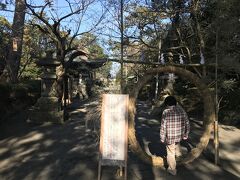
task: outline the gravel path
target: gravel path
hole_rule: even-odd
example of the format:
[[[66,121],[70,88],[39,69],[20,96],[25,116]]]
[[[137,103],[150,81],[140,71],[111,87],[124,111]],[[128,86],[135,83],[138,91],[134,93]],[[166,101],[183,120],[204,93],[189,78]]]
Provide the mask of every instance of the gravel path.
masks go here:
[[[95,110],[97,105],[97,101],[86,101],[81,103],[76,103],[72,106],[70,118],[64,125],[53,125],[48,123],[38,126],[26,123],[26,114],[22,113],[10,120],[7,125],[1,125],[0,130],[0,179],[3,180],[61,180],[92,180],[97,179],[98,155],[98,136],[86,127],[85,119],[89,119],[89,109]],[[168,175],[164,169],[152,167],[143,163],[129,151],[128,164],[128,179],[133,180],[137,180],[141,179],[145,180],[170,179],[225,179],[239,179],[239,140],[240,134],[238,129],[226,129],[230,127],[223,127],[219,136],[224,138],[221,145],[225,151],[220,151],[221,157],[226,157],[224,163],[228,166],[223,168],[214,165],[203,156],[186,166],[179,167],[178,175],[175,177]],[[143,146],[147,143],[148,147],[146,150],[153,151],[149,153],[157,154],[159,150],[157,134],[158,128],[158,119],[152,119],[144,109],[141,113],[139,110],[139,120],[136,127],[138,134],[137,135]],[[117,167],[103,167],[102,179],[106,180],[123,179],[116,176]],[[139,107],[140,110],[145,107],[140,102]],[[196,125],[196,133],[202,133]],[[146,119],[150,117],[150,122]],[[234,131],[234,139],[232,136]]]

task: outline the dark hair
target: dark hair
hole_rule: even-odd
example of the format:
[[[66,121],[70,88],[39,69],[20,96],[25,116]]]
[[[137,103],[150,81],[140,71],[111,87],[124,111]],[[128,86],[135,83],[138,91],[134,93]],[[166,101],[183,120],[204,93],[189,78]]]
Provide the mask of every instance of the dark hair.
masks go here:
[[[177,104],[177,102],[175,98],[176,97],[170,96],[169,96],[165,98],[164,103],[164,104],[168,106],[172,106]]]

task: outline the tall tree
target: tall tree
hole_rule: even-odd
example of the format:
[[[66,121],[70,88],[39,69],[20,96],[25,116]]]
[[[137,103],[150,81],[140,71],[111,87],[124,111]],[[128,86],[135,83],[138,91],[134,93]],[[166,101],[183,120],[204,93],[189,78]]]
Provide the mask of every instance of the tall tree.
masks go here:
[[[11,32],[11,25],[8,21],[8,20],[3,17],[0,17],[0,76],[1,76],[5,68],[6,64],[7,52],[9,48],[9,43]]]
[[[55,45],[57,54],[57,59],[61,62],[62,66],[67,66],[71,61],[79,53],[73,50],[77,50],[78,46],[73,43],[76,37],[80,36],[88,32],[90,32],[97,27],[101,21],[103,17],[104,13],[100,16],[98,16],[98,20],[95,19],[94,24],[85,31],[81,31],[82,22],[90,6],[94,4],[95,0],[79,0],[78,3],[71,3],[71,1],[66,0],[70,10],[60,15],[52,9],[50,18],[45,15],[49,8],[55,9],[51,1],[47,0],[42,6],[37,6],[27,3],[28,8],[35,18],[36,17],[39,21],[39,23],[32,24],[38,27],[52,42]],[[75,27],[70,28],[69,26],[63,25],[65,21],[72,22],[76,22]],[[72,53],[72,58],[71,56],[66,64],[65,58],[68,53]]]
[[[61,64],[57,70],[57,75],[58,95],[61,99],[64,90],[63,87],[64,80],[66,76],[66,71],[76,57],[84,53],[79,49],[79,44],[74,44],[74,40],[78,37],[84,34],[92,31],[97,28],[101,21],[104,16],[104,11],[102,11],[102,14],[98,14],[97,15],[95,11],[95,16],[92,14],[88,14],[90,10],[91,5],[94,5],[95,0],[78,0],[73,2],[69,0],[64,0],[68,5],[68,10],[60,14],[58,13],[58,9],[55,8],[53,1],[47,0],[41,5],[34,5],[30,0],[28,4],[26,0],[25,0],[26,4],[32,15],[38,19],[38,22],[33,24],[35,26],[39,28],[41,32],[47,36],[49,40],[49,43],[53,43],[54,49],[53,49],[56,53],[57,59]],[[85,16],[88,16],[87,20],[95,18],[86,30],[81,30],[82,23],[85,19]],[[75,26],[73,27],[68,26],[64,21],[71,22],[75,22]]]
[[[16,0],[15,5],[15,9],[13,22],[11,30],[12,30],[11,40],[9,52],[7,58],[7,68],[10,82],[15,83],[18,81],[18,73],[20,65],[20,61],[22,52],[23,36],[24,32],[24,24],[25,20],[26,8],[25,0]]]

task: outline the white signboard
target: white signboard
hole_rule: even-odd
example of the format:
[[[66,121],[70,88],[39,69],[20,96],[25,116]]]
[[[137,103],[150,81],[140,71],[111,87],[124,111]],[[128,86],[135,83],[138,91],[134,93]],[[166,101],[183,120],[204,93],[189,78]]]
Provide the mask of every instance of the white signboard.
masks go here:
[[[126,159],[127,149],[127,145],[128,117],[128,102],[129,98],[128,95],[116,94],[104,94],[103,97],[102,107],[101,128],[100,150],[101,154],[101,158],[102,160],[125,161]]]

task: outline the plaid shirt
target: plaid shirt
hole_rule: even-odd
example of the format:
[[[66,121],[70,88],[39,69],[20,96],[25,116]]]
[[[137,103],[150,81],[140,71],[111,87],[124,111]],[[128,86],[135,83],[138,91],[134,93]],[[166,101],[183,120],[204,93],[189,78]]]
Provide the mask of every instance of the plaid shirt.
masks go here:
[[[173,144],[179,142],[184,138],[182,137],[188,138],[188,136],[190,129],[189,121],[186,113],[183,109],[183,108],[177,105],[178,106],[170,106],[166,109],[163,111],[161,125],[160,131],[160,135],[161,141],[166,143],[167,144]]]

